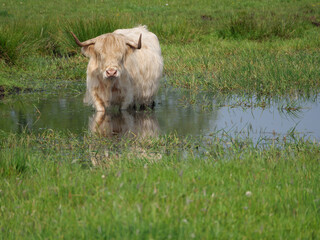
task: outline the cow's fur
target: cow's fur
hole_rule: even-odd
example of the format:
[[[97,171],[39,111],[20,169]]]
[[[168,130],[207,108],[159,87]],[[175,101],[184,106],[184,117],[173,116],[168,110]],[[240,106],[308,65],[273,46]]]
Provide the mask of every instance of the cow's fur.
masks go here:
[[[161,51],[158,39],[156,35],[148,31],[145,25],[130,29],[119,29],[111,33],[104,34],[93,39],[94,44],[82,47],[82,53],[86,56],[90,58],[87,69],[87,90],[84,102],[93,105],[97,111],[104,112],[106,108],[112,105],[116,105],[123,109],[134,107],[137,105],[144,106],[153,106],[154,97],[157,92],[163,68],[163,61],[161,55]],[[140,49],[132,47],[137,45],[140,35],[142,36]],[[106,72],[111,69],[117,73],[110,77]]]

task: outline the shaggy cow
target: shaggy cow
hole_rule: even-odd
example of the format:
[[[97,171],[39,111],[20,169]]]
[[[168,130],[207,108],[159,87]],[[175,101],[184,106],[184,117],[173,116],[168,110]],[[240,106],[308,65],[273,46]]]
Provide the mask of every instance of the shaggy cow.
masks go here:
[[[163,68],[163,61],[161,55],[161,51],[158,39],[156,35],[148,31],[145,25],[130,29],[119,29],[111,33],[104,34],[81,43],[76,36],[71,32],[77,44],[82,47],[81,51],[86,57],[90,57],[87,69],[87,88],[86,95],[84,102],[93,105],[98,112],[105,112],[105,109],[112,105],[116,105],[123,109],[132,108],[139,105],[141,109],[147,106],[152,107],[154,103],[154,97],[157,92]]]

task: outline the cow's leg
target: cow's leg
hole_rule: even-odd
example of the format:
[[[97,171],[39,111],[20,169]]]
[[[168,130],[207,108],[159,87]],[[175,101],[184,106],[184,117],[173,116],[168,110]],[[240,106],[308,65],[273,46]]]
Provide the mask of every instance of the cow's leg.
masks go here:
[[[146,110],[146,105],[144,104],[140,104],[140,111],[142,111]]]
[[[100,126],[103,126],[102,124],[105,120],[106,115],[105,114],[104,112],[96,112],[92,118],[90,122],[89,127],[92,132],[99,133],[103,133],[104,130],[103,127],[100,130]]]
[[[152,101],[151,105],[150,106],[151,109],[154,109],[155,105],[155,101]]]
[[[147,109],[148,108],[152,110],[154,109],[155,105],[155,101],[150,102],[152,103],[146,104],[140,104],[140,110],[143,111]]]
[[[121,110],[125,110],[129,108],[130,104],[130,102],[128,102],[124,101],[121,105],[120,109],[121,107]]]
[[[133,102],[133,92],[131,91],[125,91],[124,98],[124,99],[121,105],[121,110],[125,110],[128,109]]]
[[[93,98],[93,100],[96,111],[101,112],[105,112],[104,102],[103,101],[100,97],[98,93],[98,89],[96,89],[98,88],[94,89],[92,94]]]
[[[136,111],[137,109],[137,108],[136,104],[133,104],[132,106],[132,110]]]
[[[105,108],[109,108],[111,106],[112,94],[112,89],[114,85],[114,82],[112,80],[108,80],[105,84],[103,88],[104,94],[104,104]]]

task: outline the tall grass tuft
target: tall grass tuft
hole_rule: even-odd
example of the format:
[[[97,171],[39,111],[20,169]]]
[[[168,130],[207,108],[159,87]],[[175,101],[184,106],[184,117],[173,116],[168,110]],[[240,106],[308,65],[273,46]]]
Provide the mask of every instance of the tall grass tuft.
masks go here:
[[[191,42],[198,38],[199,34],[201,30],[199,28],[193,27],[189,27],[193,24],[183,19],[177,19],[169,21],[165,24],[163,23],[167,21],[163,18],[162,21],[158,21],[149,25],[148,26],[149,29],[157,35],[161,43],[186,43]]]
[[[30,49],[30,45],[27,40],[27,36],[23,28],[14,24],[13,25],[7,26],[0,26],[0,59],[4,61],[7,64],[11,65],[16,63],[19,58],[25,55]]]
[[[30,26],[29,27],[29,34],[31,38],[32,36],[31,42],[35,44],[34,52],[36,52],[45,55],[59,55],[59,44],[58,37],[57,33],[59,28],[57,24],[56,25],[54,21],[52,22],[43,22]]]
[[[218,31],[219,36],[223,38],[243,39],[256,40],[265,40],[275,38],[288,39],[296,37],[301,37],[309,25],[304,21],[302,17],[297,14],[283,16],[272,12],[265,12],[258,14],[251,12],[247,12],[245,11],[231,16],[229,21]]]
[[[22,149],[18,149],[14,148],[16,149],[11,149],[3,150],[0,154],[0,176],[5,176],[20,175],[24,173],[27,170],[28,166],[28,154]]]

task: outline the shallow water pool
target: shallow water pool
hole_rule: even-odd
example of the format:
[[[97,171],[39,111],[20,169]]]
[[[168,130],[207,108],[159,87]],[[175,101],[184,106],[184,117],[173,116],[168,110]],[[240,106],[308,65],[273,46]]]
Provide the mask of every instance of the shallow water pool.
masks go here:
[[[121,136],[131,132],[137,135],[150,136],[175,132],[180,135],[196,135],[209,136],[223,134],[232,137],[251,138],[255,141],[262,139],[282,138],[290,134],[298,135],[318,141],[320,140],[320,101],[318,95],[308,99],[281,100],[277,101],[270,100],[267,104],[260,100],[242,98],[234,96],[216,96],[204,93],[196,96],[189,93],[173,89],[161,89],[156,99],[156,108],[152,111],[141,111],[137,112],[129,111],[118,112],[112,111],[105,114],[95,113],[93,108],[83,104],[83,95],[76,95],[68,93],[54,94],[27,94],[9,99],[0,100],[0,129],[17,133],[27,130],[36,132],[49,129],[79,133],[86,131],[96,132],[108,136]]]

